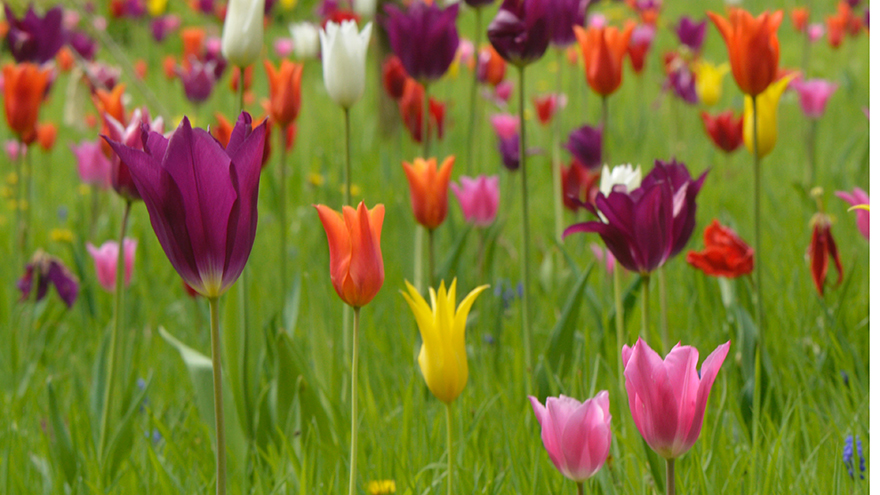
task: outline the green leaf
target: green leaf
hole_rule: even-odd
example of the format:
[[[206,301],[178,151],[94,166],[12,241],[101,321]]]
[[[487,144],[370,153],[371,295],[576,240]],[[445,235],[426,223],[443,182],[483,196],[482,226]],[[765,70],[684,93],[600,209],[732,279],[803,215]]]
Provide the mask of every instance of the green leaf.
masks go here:
[[[60,413],[51,377],[47,381],[47,388],[49,407],[49,414],[56,441],[55,455],[61,467],[66,479],[67,483],[72,486],[77,472],[78,459],[69,433],[65,426]]]
[[[624,312],[624,322],[626,322],[626,318],[632,311],[635,305],[638,293],[642,283],[642,277],[637,275],[626,289],[622,295]],[[610,313],[607,322],[606,328],[615,328],[616,309],[612,303]],[[624,269],[618,265],[618,269],[622,270]]]
[[[298,320],[298,316],[300,305],[302,281],[301,277],[298,273],[294,279],[289,292],[286,298],[283,313],[284,328],[288,333],[293,334],[295,331]]]
[[[434,279],[437,280],[445,280],[450,278],[454,266],[457,265],[462,254],[464,245],[468,235],[472,229],[469,227],[462,230],[457,237],[453,246],[448,252],[447,256],[437,270]]]
[[[134,394],[124,414],[116,426],[107,448],[105,476],[116,473],[117,469],[122,461],[127,458],[132,447],[134,438],[134,424],[135,414],[140,408],[150,386],[152,375],[147,377],[144,387]],[[133,394],[127,394],[131,397]]]
[[[100,424],[103,408],[103,403],[105,391],[107,384],[106,376],[109,333],[105,332],[94,363],[92,373],[92,386],[90,389],[90,404],[91,412],[90,416],[94,443],[97,445],[99,441],[100,431]]]

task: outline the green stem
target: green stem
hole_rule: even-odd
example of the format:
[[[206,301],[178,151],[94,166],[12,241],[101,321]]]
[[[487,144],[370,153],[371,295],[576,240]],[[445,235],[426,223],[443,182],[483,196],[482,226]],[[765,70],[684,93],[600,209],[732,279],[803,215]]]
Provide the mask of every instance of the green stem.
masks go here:
[[[665,266],[661,266],[658,270],[658,280],[659,284],[661,319],[661,341],[663,349],[663,352],[668,352],[669,348],[668,315],[667,287],[665,273]]]
[[[448,450],[447,457],[447,491],[448,495],[453,495],[453,437],[452,429],[453,425],[452,416],[452,408],[451,403],[446,403],[446,410],[447,434],[447,446]]]
[[[429,86],[426,80],[423,84],[424,92],[424,96],[425,104],[424,102],[423,127],[423,157],[426,161],[429,158],[431,137],[430,132],[430,107]]]
[[[219,329],[218,297],[208,298],[211,318],[211,337],[214,403],[216,434],[217,441],[216,452],[217,485],[216,490],[217,495],[224,495],[226,491],[226,453],[225,428],[222,393],[221,352]]]
[[[622,267],[616,260],[613,267],[613,284],[615,311],[615,323],[617,338],[617,347],[615,351],[614,358],[618,364],[618,377],[620,392],[625,395],[623,367],[623,362],[619,355],[624,345],[624,322],[623,307],[621,291],[621,275]]]
[[[649,309],[649,288],[650,274],[642,274],[642,309],[641,313],[642,333],[641,338],[647,342],[649,331],[648,315]]]
[[[351,451],[350,455],[351,463],[349,489],[349,495],[356,495],[357,461],[358,418],[357,405],[357,388],[358,336],[360,313],[360,308],[355,307],[354,312],[353,337],[352,362],[351,404],[352,409],[351,414]]]
[[[124,258],[125,254],[124,245],[124,239],[132,203],[131,201],[126,200],[120,231],[118,248],[115,293],[114,326],[110,335],[109,354],[106,366],[107,380],[104,391],[99,438],[99,454],[103,465],[105,459],[110,419],[112,394],[115,383],[115,378],[117,347],[118,336],[121,330],[124,313]]]
[[[19,142],[19,147],[20,159],[16,161],[16,174],[17,178],[16,187],[17,192],[15,212],[16,214],[16,221],[15,226],[18,245],[18,249],[12,249],[18,253],[19,259],[19,265],[24,266],[25,255],[26,256],[24,247],[22,234],[24,230],[24,222],[22,214],[22,206],[24,199],[23,185],[24,183],[24,155],[26,147],[23,142]]]
[[[758,426],[761,402],[760,392],[761,370],[761,344],[762,330],[764,323],[764,314],[762,292],[762,272],[760,215],[761,182],[759,149],[758,116],[757,97],[752,95],[753,115],[753,146],[754,168],[754,228],[755,234],[754,245],[755,285],[754,298],[756,309],[755,360],[753,406],[753,424],[752,434],[753,442],[757,442]]]
[[[279,205],[280,237],[280,260],[281,296],[281,310],[283,315],[288,290],[287,279],[287,229],[288,227],[286,209],[287,203],[286,195],[287,183],[287,150],[285,140],[285,130],[279,127],[280,164]]]
[[[603,161],[610,164],[610,154],[608,144],[608,135],[610,132],[610,128],[608,124],[609,117],[608,114],[608,96],[602,96],[601,113],[601,128],[603,145],[602,147]]]
[[[434,229],[426,229],[428,233],[428,275],[429,287],[435,287],[435,250]]]
[[[808,167],[807,171],[808,175],[807,179],[806,188],[808,191],[816,185],[816,147],[817,145],[816,140],[817,120],[813,119],[809,119],[807,132],[806,135],[806,140],[808,160]]]
[[[474,141],[475,127],[477,120],[477,114],[476,110],[477,102],[477,92],[479,84],[478,73],[479,49],[480,39],[482,32],[482,8],[477,6],[474,10],[476,15],[474,41],[474,54],[475,58],[474,75],[470,93],[469,110],[469,122],[467,138],[467,150],[466,175],[470,176],[472,172],[472,166],[474,159]]]
[[[526,372],[531,375],[532,358],[531,345],[531,330],[529,322],[530,263],[529,248],[530,228],[529,230],[528,201],[526,139],[525,110],[525,67],[521,66],[519,70],[519,90],[520,156],[522,218],[521,223],[522,242],[521,265],[523,284],[522,327],[525,354]],[[527,381],[527,392],[531,394],[532,386],[532,381],[530,377]]]
[[[674,463],[676,459],[672,458],[666,460],[666,495],[675,495]]]
[[[344,205],[351,206],[352,199],[351,196],[351,142],[350,109],[344,107],[345,121],[345,157],[344,180]]]
[[[552,168],[553,198],[555,217],[555,229],[556,239],[561,245],[563,230],[563,208],[560,145],[561,121],[559,114],[553,116],[552,141]],[[557,75],[557,96],[561,94],[562,90],[562,66],[563,62],[561,49],[556,49]]]
[[[576,482],[577,490],[578,495],[584,495],[584,482]]]
[[[32,181],[33,170],[31,156],[31,149],[27,153],[23,153],[24,157],[24,178],[25,196],[24,201],[18,205],[23,211],[23,221],[21,233],[21,246],[22,252],[29,252],[28,241],[28,237],[32,214],[33,198],[33,179]]]
[[[424,230],[417,225],[415,230],[414,249],[414,285],[419,292],[425,292],[423,276],[423,258]]]

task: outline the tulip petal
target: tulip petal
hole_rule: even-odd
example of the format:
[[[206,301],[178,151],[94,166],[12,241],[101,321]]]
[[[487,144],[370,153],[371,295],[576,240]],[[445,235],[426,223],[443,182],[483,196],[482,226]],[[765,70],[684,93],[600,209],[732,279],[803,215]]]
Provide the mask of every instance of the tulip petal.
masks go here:
[[[351,263],[352,253],[351,242],[345,222],[341,214],[324,205],[314,205],[327,235],[329,248],[330,264],[330,273],[332,284],[343,301],[349,302],[339,288],[343,286],[344,279],[348,273],[348,269]]]
[[[690,429],[685,438],[684,443],[689,447],[695,443],[700,433],[704,416],[709,393],[719,371],[729,351],[730,342],[728,341],[715,349],[704,361],[701,367],[700,378],[700,383],[696,395],[696,401],[694,407],[695,413],[691,422]]]
[[[681,346],[677,344],[665,358],[664,363],[671,384],[675,384],[673,391],[678,411],[677,418],[677,429],[672,450],[675,457],[689,449],[690,445],[680,445],[687,436],[695,414],[695,402],[700,380],[697,375],[696,368],[699,357],[698,350],[690,346]]]
[[[677,409],[671,383],[663,362],[659,355],[639,338],[624,371],[627,391],[630,398],[630,406],[635,421],[637,413],[641,420],[635,422],[641,434],[652,448],[660,455],[668,458],[677,430]],[[634,396],[640,400],[633,401]]]

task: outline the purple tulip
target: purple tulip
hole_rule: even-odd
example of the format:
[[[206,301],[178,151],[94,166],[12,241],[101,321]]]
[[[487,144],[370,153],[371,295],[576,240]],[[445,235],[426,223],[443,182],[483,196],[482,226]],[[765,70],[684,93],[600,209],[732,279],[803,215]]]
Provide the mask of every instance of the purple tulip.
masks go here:
[[[221,37],[213,36],[207,38],[205,42],[205,56],[203,61],[205,64],[213,62],[214,64],[214,80],[216,81],[220,80],[229,62],[222,56],[222,42]]]
[[[547,19],[549,26],[551,39],[551,43],[555,46],[560,47],[566,47],[574,43],[576,39],[573,26],[583,26],[587,7],[589,0],[552,0],[546,4],[547,12]]]
[[[36,278],[37,289],[36,301],[40,301],[46,296],[50,283],[55,286],[57,292],[68,308],[72,307],[78,295],[79,287],[77,279],[61,261],[53,256],[47,254],[39,249],[30,262],[26,265],[25,274],[16,284],[22,294],[21,301],[28,301],[31,297],[31,292]]]
[[[519,169],[520,165],[520,161],[519,157],[520,153],[519,146],[520,137],[518,132],[506,137],[498,136],[498,149],[501,156],[503,165],[510,171],[515,171]]]
[[[541,58],[545,52],[550,42],[550,24],[547,13],[547,0],[504,0],[497,14],[488,27],[488,36],[489,40],[498,53],[508,62],[520,67],[527,65]]]
[[[153,38],[158,42],[161,42],[165,40],[167,36],[179,28],[181,24],[181,20],[179,16],[173,14],[169,14],[154,19],[151,24],[151,30]]]
[[[205,297],[217,298],[233,284],[243,271],[253,245],[257,223],[257,197],[266,126],[265,122],[251,130],[252,118],[243,111],[233,130],[226,149],[204,129],[192,128],[186,116],[169,139],[142,126],[143,151],[108,139],[114,151],[129,167],[132,177],[143,197],[156,235],[172,265],[188,285]]]
[[[143,0],[126,0],[124,7],[124,11],[126,16],[130,18],[135,19],[139,18],[145,15],[146,11],[146,8]]]
[[[98,88],[102,88],[108,90],[112,90],[117,84],[121,75],[121,69],[109,66],[99,61],[97,62],[91,62],[86,65],[87,78],[93,92]]]
[[[215,10],[215,0],[198,0],[197,3],[198,10],[204,14],[212,15]]]
[[[685,45],[694,52],[700,52],[704,42],[705,38],[707,24],[707,20],[705,19],[698,23],[687,16],[682,16],[675,30],[681,44]]]
[[[392,50],[400,59],[408,74],[421,83],[435,80],[444,75],[455,58],[459,44],[459,38],[455,22],[458,12],[458,4],[442,9],[433,4],[428,5],[420,0],[412,3],[404,13],[393,5],[386,5],[385,10],[387,17],[384,23]]]
[[[648,175],[644,177],[641,183],[641,188],[649,188],[656,184],[665,185],[670,189],[673,205],[672,248],[668,257],[674,257],[685,247],[693,232],[696,222],[696,196],[699,192],[708,172],[707,168],[695,181],[691,176],[690,172],[684,164],[673,159],[669,162],[655,160],[655,166]]]
[[[467,5],[473,8],[478,8],[483,7],[489,5],[491,5],[496,0],[464,0]]]
[[[53,59],[65,42],[66,34],[62,24],[63,18],[63,10],[59,5],[46,12],[44,17],[39,17],[34,10],[33,5],[29,6],[27,11],[21,19],[17,18],[9,6],[9,2],[4,2],[5,16],[9,25],[6,37],[6,43],[14,59],[18,62],[31,62],[42,64]]]
[[[868,194],[860,188],[856,187],[851,193],[844,191],[837,191],[835,195],[847,202],[852,206],[863,205],[869,205],[870,201]],[[860,209],[856,211],[857,226],[861,234],[866,240],[870,239],[869,230],[870,232],[870,211]]]
[[[696,90],[696,78],[692,70],[686,64],[682,64],[677,68],[669,72],[665,81],[663,90],[672,89],[674,94],[686,103],[694,105],[698,103],[699,99]]]
[[[586,125],[570,133],[568,144],[564,146],[580,164],[588,169],[592,170],[598,168],[602,163],[602,129]]]
[[[145,108],[135,110],[132,114],[128,123],[124,126],[106,113],[104,115],[105,125],[109,135],[104,137],[105,140],[117,142],[134,149],[142,149],[141,135],[143,126],[147,126],[151,131],[161,133],[164,129],[164,120],[160,117],[151,122],[149,114]],[[111,158],[110,175],[110,183],[114,190],[127,201],[134,201],[141,200],[141,196],[129,170],[128,164],[122,160],[120,156],[115,155]]]
[[[805,80],[798,80],[791,83],[791,87],[797,91],[799,95],[799,99],[802,110],[806,117],[810,119],[819,119],[824,114],[826,106],[828,100],[838,87],[838,84],[825,80],[819,79]]]
[[[496,218],[500,200],[499,178],[497,175],[489,176],[481,175],[475,178],[464,176],[460,177],[461,186],[453,181],[450,186],[458,200],[466,221],[478,227],[489,227]]]
[[[93,185],[105,190],[111,188],[111,160],[106,157],[103,153],[100,140],[95,141],[84,141],[77,145],[71,145],[70,147],[77,160],[77,169],[80,177],[83,183]]]
[[[208,99],[212,92],[216,82],[215,71],[216,64],[214,61],[205,63],[191,56],[188,72],[180,67],[176,68],[175,72],[182,82],[187,99],[195,103],[201,103]]]
[[[79,31],[72,31],[68,38],[68,43],[72,49],[76,51],[83,59],[90,61],[94,60],[98,48],[96,42],[83,32]]]

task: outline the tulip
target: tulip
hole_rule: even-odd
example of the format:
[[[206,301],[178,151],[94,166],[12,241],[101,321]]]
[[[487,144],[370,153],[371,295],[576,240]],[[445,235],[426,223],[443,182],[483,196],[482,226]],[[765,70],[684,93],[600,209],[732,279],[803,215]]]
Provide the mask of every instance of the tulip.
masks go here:
[[[844,191],[837,191],[835,195],[847,202],[852,206],[868,205],[870,201],[867,192],[857,187],[853,189],[852,193],[848,193]],[[870,211],[865,209],[856,209],[857,225],[860,233],[866,240],[870,239],[869,233],[870,227]]]
[[[615,186],[623,186],[625,191],[632,191],[639,187],[642,179],[641,170],[640,166],[633,168],[631,164],[622,164],[609,169],[607,165],[602,167],[600,182],[600,192],[607,197],[612,191],[616,189]]]
[[[214,116],[216,125],[210,127],[210,134],[225,148],[228,146],[234,129],[233,125],[227,120],[223,114],[219,112],[215,112]],[[261,122],[251,121],[251,129],[254,129],[265,121],[267,121],[263,152],[261,159],[261,169],[265,169],[271,154],[271,122],[268,122],[268,118],[264,118]],[[286,139],[290,142],[295,124],[290,124],[287,129],[287,134]]]
[[[437,158],[424,159],[416,158],[413,163],[403,162],[403,168],[409,183],[412,207],[416,221],[429,230],[434,230],[445,220],[448,209],[448,188],[455,157],[451,156],[445,159],[438,170]]]
[[[807,250],[807,256],[810,266],[810,271],[816,288],[820,297],[824,297],[824,290],[828,269],[829,257],[832,258],[838,274],[837,287],[842,282],[843,270],[838,250],[831,232],[832,221],[826,214],[819,212],[811,219],[812,233],[811,241]]]
[[[809,8],[805,7],[797,7],[792,9],[790,13],[792,24],[796,31],[803,33],[805,32],[809,21],[810,12]]]
[[[237,66],[244,67],[254,63],[260,55],[263,43],[263,32],[265,0],[229,0],[222,35],[222,54],[228,61]]]
[[[829,44],[834,49],[839,48],[842,42],[851,18],[851,10],[845,3],[841,2],[838,5],[838,9],[837,13],[826,17],[826,22]]]
[[[825,28],[823,24],[817,23],[813,23],[808,26],[807,31],[808,38],[810,42],[815,42],[819,40],[825,33]]]
[[[45,151],[50,151],[54,146],[55,141],[57,137],[57,129],[55,125],[50,122],[37,124],[35,130],[36,140],[40,147]]]
[[[551,460],[556,468],[568,479],[580,483],[595,475],[604,464],[609,455],[612,437],[608,393],[604,389],[594,397],[583,402],[564,396],[546,398],[546,408],[534,396],[528,396],[541,429],[541,438]]]
[[[713,219],[712,223],[705,228],[704,235],[705,249],[701,252],[689,251],[686,258],[687,263],[710,276],[733,278],[751,274],[754,267],[754,251],[731,229],[720,224],[717,219]]]
[[[502,139],[508,139],[519,132],[519,122],[516,116],[508,114],[496,114],[490,117],[490,122],[497,136]]]
[[[557,111],[564,108],[567,103],[567,97],[563,94],[551,94],[532,98],[535,107],[537,116],[540,123],[545,126],[549,124]]]
[[[476,68],[478,81],[496,87],[503,82],[506,71],[506,62],[496,50],[490,45],[485,47],[479,51]]]
[[[251,116],[243,112],[237,122],[229,143],[225,149],[204,130],[192,128],[186,116],[168,139],[153,130],[142,132],[143,150],[106,138],[121,161],[127,165],[132,178],[144,200],[159,241],[173,267],[192,288],[209,299],[217,299],[235,282],[243,270],[251,250],[256,231],[260,163],[265,135],[265,124],[251,131]]]
[[[137,109],[132,113],[130,121],[125,127],[108,114],[104,114],[105,141],[111,146],[110,141],[114,141],[139,150],[143,150],[142,131],[142,126],[146,125],[151,132],[162,133],[164,129],[164,120],[160,117],[151,121],[149,114],[145,109]],[[129,164],[124,161],[119,154],[111,156],[110,177],[111,186],[118,194],[128,201],[141,200],[141,195],[129,170]]]
[[[126,85],[123,83],[112,86],[112,90],[108,91],[102,88],[96,88],[92,95],[92,100],[99,114],[102,115],[106,114],[119,122],[126,120],[125,109],[125,104],[122,102]]]
[[[309,22],[298,22],[289,25],[289,29],[293,43],[293,52],[296,57],[302,59],[309,59],[317,57],[321,46],[320,42],[319,29],[317,26]]]
[[[581,0],[553,0],[546,3],[547,17],[550,33],[550,42],[558,48],[566,47],[574,43],[576,39],[573,26],[583,26],[587,8],[590,2],[585,2]]]
[[[372,300],[384,282],[384,266],[380,246],[381,232],[385,210],[384,205],[379,204],[369,211],[362,201],[356,209],[344,205],[342,214],[322,205],[315,205],[327,235],[330,253],[330,271],[331,281],[339,297],[347,304],[355,308],[360,308]]]
[[[383,86],[388,96],[395,100],[399,100],[403,96],[406,84],[409,77],[399,58],[393,54],[388,56],[382,65],[382,74]]]
[[[775,146],[778,137],[777,120],[779,98],[795,75],[791,74],[770,85],[766,91],[757,96],[758,118],[758,156],[762,158],[771,152]],[[751,97],[746,97],[744,104],[743,140],[747,149],[754,154],[754,114],[753,103]]]
[[[4,149],[8,158],[10,162],[17,162],[21,158],[25,156],[27,152],[27,146],[19,141],[14,139],[9,139],[4,144]]]
[[[732,110],[728,110],[721,113],[716,116],[712,116],[706,112],[701,113],[705,131],[709,135],[716,147],[729,154],[739,148],[743,140],[743,117],[735,118]]]
[[[592,28],[586,30],[579,26],[574,27],[584,59],[587,81],[594,92],[604,97],[614,93],[619,87],[622,81],[623,58],[627,52],[631,35],[635,27],[634,23],[628,22],[622,31],[614,27]]]
[[[300,92],[303,65],[285,60],[281,62],[279,69],[275,68],[267,59],[264,64],[269,82],[269,114],[273,122],[277,123],[282,127],[286,127],[297,118],[300,109],[301,99],[301,90]]]
[[[50,283],[54,286],[59,295],[68,308],[72,307],[77,297],[79,290],[79,284],[77,279],[63,263],[57,258],[47,254],[39,249],[25,268],[25,273],[16,285],[22,295],[20,301],[26,301],[34,297],[35,302],[42,300],[47,294]],[[37,288],[35,296],[30,296],[36,279]]]
[[[425,92],[424,87],[412,78],[407,78],[404,83],[402,95],[398,101],[401,117],[413,140],[417,143],[422,143],[424,131],[423,121]],[[445,106],[430,96],[429,101],[429,135],[436,128],[438,139],[442,139],[445,114]]]
[[[597,184],[599,179],[599,173],[584,166],[576,159],[567,167],[561,167],[561,189],[563,206],[571,211],[576,212],[582,204],[594,201],[598,190]]]
[[[209,98],[216,82],[215,70],[216,64],[214,61],[205,63],[193,58],[190,62],[188,69],[176,68],[176,74],[183,84],[185,94],[188,100],[195,103],[201,103]]]
[[[706,358],[698,374],[696,367],[700,352],[693,347],[676,345],[664,360],[640,338],[633,347],[623,346],[622,353],[626,388],[630,410],[637,428],[649,446],[658,454],[668,460],[680,457],[693,446],[700,434],[708,398],[712,386],[729,350],[730,342],[720,345]]]
[[[41,104],[46,93],[51,77],[51,68],[40,69],[36,65],[26,62],[14,65],[8,64],[3,67],[3,85],[6,119],[10,129],[17,135],[20,140],[29,143],[35,138],[35,129]]]
[[[445,74],[455,57],[460,42],[455,22],[458,11],[457,3],[441,10],[436,4],[429,5],[421,1],[411,3],[405,13],[393,4],[385,5],[386,19],[385,26],[391,48],[400,59],[408,74],[422,83],[435,80]]]
[[[669,162],[655,160],[655,166],[647,176],[641,182],[641,188],[650,188],[655,184],[663,185],[669,187],[671,195],[674,199],[672,235],[673,236],[672,245],[669,257],[675,256],[684,248],[693,232],[696,222],[696,197],[703,185],[708,169],[701,174],[695,181],[692,177],[685,164],[673,160]]]
[[[157,17],[163,14],[167,8],[168,0],[147,0],[147,10],[152,17]]]
[[[704,60],[700,60],[695,64],[696,72],[696,93],[703,105],[710,106],[715,105],[720,99],[723,87],[722,83],[724,76],[730,71],[730,66],[727,62],[717,66]]]
[[[88,61],[93,61],[95,57],[98,48],[97,43],[84,33],[80,31],[74,31],[69,33],[68,42],[69,46],[84,59]]]
[[[332,22],[328,23],[320,33],[323,62],[323,73],[325,86],[331,98],[339,105],[348,110],[362,97],[365,87],[365,62],[366,52],[371,32],[372,24],[368,23],[359,34],[357,30],[357,24],[353,21],[346,21],[340,25]]]
[[[372,17],[375,15],[376,7],[377,0],[352,0],[352,8],[356,14],[362,17]]]
[[[810,119],[818,119],[824,114],[826,105],[828,100],[838,87],[838,84],[820,79],[804,80],[796,80],[791,83],[791,87],[797,91],[799,95],[799,99],[802,110],[806,117]]]
[[[692,52],[697,53],[701,51],[705,38],[707,23],[705,19],[699,22],[696,21],[687,16],[682,16],[679,21],[675,29],[676,34],[681,44],[687,46]]]
[[[520,167],[520,135],[517,133],[508,137],[498,136],[498,150],[501,156],[504,167],[511,171],[517,171]]]
[[[600,262],[605,261],[605,267],[607,274],[612,275],[613,273],[616,260],[610,250],[605,249],[597,243],[591,243],[590,248],[599,263]]]
[[[457,198],[464,217],[466,221],[478,227],[488,227],[493,223],[497,215],[500,199],[499,177],[496,175],[490,176],[481,175],[475,178],[464,176],[460,177],[460,185],[455,182],[451,183],[452,190]]]
[[[664,83],[664,90],[673,89],[673,94],[685,102],[692,105],[698,103],[698,97],[696,87],[696,76],[687,64],[682,63],[678,64],[673,63],[674,69],[668,72],[667,79]]]
[[[70,147],[77,160],[77,169],[81,179],[84,183],[94,185],[102,189],[108,189],[111,185],[110,173],[111,171],[111,161],[104,155],[100,141],[83,141],[78,145],[71,145]]]
[[[551,34],[550,22],[547,13],[548,0],[504,0],[496,16],[489,25],[487,32],[489,41],[498,53],[508,62],[520,67],[523,67],[541,58],[549,45]]]
[[[41,65],[53,59],[64,44],[66,35],[63,25],[63,10],[61,6],[56,6],[46,12],[43,17],[38,16],[34,10],[33,5],[29,5],[28,10],[22,18],[17,18],[8,3],[4,3],[5,18],[8,23],[8,29],[5,34],[6,44],[16,62],[30,62]]]
[[[182,56],[184,63],[188,63],[189,59],[193,57],[200,59],[204,58],[206,32],[200,27],[187,27],[181,30],[180,35],[183,45],[183,51]]]
[[[738,8],[731,8],[729,12],[729,20],[713,12],[707,13],[722,35],[727,45],[732,73],[740,89],[747,95],[755,97],[764,92],[776,78],[776,74],[779,61],[779,46],[777,31],[784,13],[780,10],[772,13],[765,12],[755,18],[745,10]]]
[[[179,16],[173,14],[169,14],[154,19],[151,23],[151,32],[154,40],[158,42],[163,42],[167,36],[177,30],[181,24],[181,20]]]
[[[90,89],[93,93],[93,102],[95,94],[99,89],[114,90],[119,86],[125,86],[119,83],[121,72],[120,68],[111,67],[100,62],[89,62],[86,66],[87,79]]]
[[[429,389],[435,397],[448,405],[461,394],[467,382],[468,376],[467,354],[465,346],[465,327],[468,314],[478,295],[490,286],[484,285],[476,288],[469,293],[456,308],[455,303],[456,280],[454,280],[447,291],[443,281],[436,293],[433,287],[429,288],[431,303],[430,307],[414,286],[406,282],[407,292],[401,292],[414,314],[422,339],[418,361],[422,374]]]
[[[656,32],[656,28],[649,24],[641,24],[636,27],[633,30],[627,50],[634,72],[639,74],[643,71],[646,56],[654,39]]]
[[[586,125],[570,133],[569,140],[565,146],[579,164],[585,168],[592,170],[598,168],[602,161],[602,129]]]
[[[112,241],[108,241],[99,247],[96,247],[90,243],[86,243],[87,250],[94,260],[98,281],[102,288],[109,292],[113,292],[116,284],[118,254],[119,250],[118,242]],[[126,287],[130,285],[135,253],[137,245],[137,241],[126,237],[123,243],[124,248],[124,278],[124,283]]]

